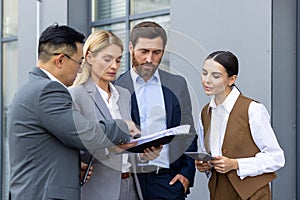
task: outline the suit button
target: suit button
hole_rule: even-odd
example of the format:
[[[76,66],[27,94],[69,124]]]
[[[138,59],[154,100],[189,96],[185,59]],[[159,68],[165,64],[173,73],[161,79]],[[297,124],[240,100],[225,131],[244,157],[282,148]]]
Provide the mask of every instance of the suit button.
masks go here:
[[[120,139],[119,141],[119,145],[122,145],[127,143],[127,139],[123,138],[125,139]]]
[[[227,154],[227,149],[223,149],[223,154]]]

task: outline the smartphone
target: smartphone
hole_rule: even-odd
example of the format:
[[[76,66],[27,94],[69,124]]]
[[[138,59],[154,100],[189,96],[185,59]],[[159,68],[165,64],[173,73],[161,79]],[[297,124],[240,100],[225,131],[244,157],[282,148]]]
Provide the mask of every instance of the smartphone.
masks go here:
[[[87,179],[88,174],[90,169],[91,168],[94,157],[95,156],[91,156],[91,158],[89,160],[87,168],[85,172],[83,180],[81,182],[81,186],[85,184]]]
[[[215,159],[215,157],[214,157],[209,154],[205,152],[185,152],[186,155],[194,159],[195,160],[207,161]]]

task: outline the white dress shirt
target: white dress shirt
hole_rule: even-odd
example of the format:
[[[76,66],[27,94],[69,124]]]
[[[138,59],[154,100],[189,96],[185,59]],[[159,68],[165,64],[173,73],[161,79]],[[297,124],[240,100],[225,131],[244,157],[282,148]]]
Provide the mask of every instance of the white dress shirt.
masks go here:
[[[65,85],[59,80],[49,72],[45,69],[41,68],[40,68],[49,78],[49,79],[53,81],[57,81],[58,82],[66,88],[68,87]]]
[[[139,110],[140,122],[141,132],[142,136],[164,130],[166,129],[166,116],[165,105],[161,83],[159,74],[157,70],[151,78],[146,82],[131,68],[131,75],[133,82],[134,88],[136,95],[137,102]],[[152,165],[158,166],[166,168],[169,168],[169,144],[164,145],[162,150],[157,158],[148,162],[147,164]]]
[[[256,176],[264,173],[273,172],[284,166],[285,162],[284,153],[279,145],[270,123],[270,117],[264,105],[256,102],[252,101],[249,106],[248,112],[250,128],[253,139],[260,151],[254,157],[242,158],[237,158],[239,168],[237,171],[238,176],[242,179],[248,176]],[[213,130],[217,126],[216,123],[221,124],[220,128],[219,135],[215,141],[210,141],[209,144],[212,156],[222,156],[222,146],[225,134],[227,124],[230,113],[232,110],[234,105],[240,94],[237,88],[235,86],[222,104],[216,105],[213,96],[209,105],[212,111],[211,126]],[[205,151],[203,126],[200,112],[199,119],[199,143],[201,151]],[[217,115],[217,117],[213,117],[213,115]]]

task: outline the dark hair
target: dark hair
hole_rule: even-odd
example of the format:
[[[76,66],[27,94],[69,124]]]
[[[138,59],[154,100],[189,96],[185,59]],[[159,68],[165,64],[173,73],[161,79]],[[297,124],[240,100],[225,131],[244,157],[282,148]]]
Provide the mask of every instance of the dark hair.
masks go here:
[[[134,48],[136,44],[136,43],[139,38],[146,38],[153,39],[159,37],[161,37],[163,41],[163,47],[165,47],[167,42],[167,35],[165,30],[158,24],[154,22],[149,21],[145,21],[138,24],[133,27],[130,36],[130,40]]]
[[[239,66],[237,57],[232,53],[228,51],[216,51],[210,54],[209,54],[205,60],[211,59],[217,62],[223,66],[228,74],[229,78],[230,77],[234,75],[238,75]]]
[[[38,55],[39,59],[43,59],[45,62],[54,52],[54,51],[58,50],[62,48],[69,52],[58,52],[61,53],[68,53],[72,55],[77,52],[77,48],[76,43],[84,43],[84,40],[85,36],[81,33],[78,32],[74,29],[70,27],[65,25],[61,25],[61,26],[56,23],[55,23],[44,30],[41,34],[39,40],[38,51]]]

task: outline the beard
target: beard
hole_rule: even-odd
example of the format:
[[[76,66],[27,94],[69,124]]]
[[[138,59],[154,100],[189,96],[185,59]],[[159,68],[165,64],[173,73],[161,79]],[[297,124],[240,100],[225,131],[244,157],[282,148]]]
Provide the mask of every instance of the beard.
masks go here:
[[[159,65],[161,61],[161,58],[160,60],[156,65],[152,63],[146,62],[138,62],[135,56],[134,51],[131,56],[132,56],[132,65],[137,74],[143,78],[144,80],[148,80],[152,77]]]

